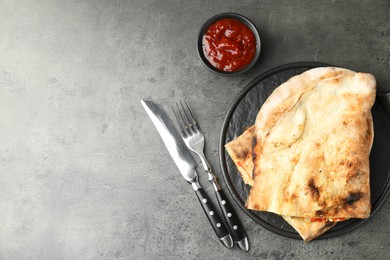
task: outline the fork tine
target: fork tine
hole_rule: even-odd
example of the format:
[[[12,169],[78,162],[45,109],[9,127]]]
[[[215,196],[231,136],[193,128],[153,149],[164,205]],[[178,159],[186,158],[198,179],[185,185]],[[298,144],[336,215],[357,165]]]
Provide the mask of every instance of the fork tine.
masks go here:
[[[182,130],[183,135],[186,136],[190,135],[190,133],[189,126],[187,125],[183,115],[177,102],[176,104],[177,110],[178,112],[178,116],[175,112],[175,116]]]
[[[192,132],[195,133],[197,132],[197,129],[195,125],[193,124],[197,122],[191,122],[190,116],[191,118],[191,114],[189,117],[189,113],[191,112],[187,112],[187,111],[184,106],[182,101],[180,101],[180,102],[183,112],[184,113],[188,123],[189,123],[188,128],[191,129]],[[194,121],[193,119],[192,121]],[[188,105],[187,106],[188,108]]]
[[[185,120],[186,115],[184,110],[183,113],[178,103],[176,103],[177,108],[183,123],[186,129],[190,128],[188,127],[190,126],[186,123],[189,122]],[[185,116],[182,115],[184,114]],[[181,104],[181,101],[180,102]],[[181,105],[182,107],[182,104]],[[188,118],[187,119],[188,121]]]
[[[185,130],[184,132],[185,127],[185,125],[184,127],[180,119],[179,118],[179,117],[176,112],[174,106],[172,106],[172,110],[174,114],[176,120],[183,135],[185,135]]]
[[[197,123],[195,118],[190,107],[187,102],[188,101],[184,101],[186,105],[189,112],[189,114],[192,120],[192,122],[194,126],[197,130],[199,130],[198,125],[198,123]]]

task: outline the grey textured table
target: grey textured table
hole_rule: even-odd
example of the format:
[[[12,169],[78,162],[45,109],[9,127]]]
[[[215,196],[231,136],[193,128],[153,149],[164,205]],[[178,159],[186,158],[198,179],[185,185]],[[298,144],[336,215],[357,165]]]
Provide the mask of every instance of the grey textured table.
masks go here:
[[[208,141],[206,153],[219,176],[218,141],[224,116],[238,93],[257,75],[275,66],[295,61],[320,61],[360,71],[371,72],[377,77],[379,91],[390,91],[390,5],[388,1],[240,1],[135,1],[24,1],[2,0],[0,6],[0,259],[238,259],[242,258],[265,259],[390,259],[390,199],[386,202],[380,211],[364,225],[351,233],[332,239],[305,243],[276,235],[256,224],[234,205],[248,233],[251,245],[250,252],[244,253],[237,249],[228,250],[217,241],[192,190],[180,176],[157,133],[140,104],[140,98],[149,97],[169,108],[176,100],[187,99],[198,116]],[[225,78],[210,73],[201,63],[196,54],[195,41],[200,26],[209,16],[226,11],[234,11],[251,18],[260,30],[263,46],[261,60],[253,70],[239,77]],[[212,190],[203,174],[200,181],[211,196]]]

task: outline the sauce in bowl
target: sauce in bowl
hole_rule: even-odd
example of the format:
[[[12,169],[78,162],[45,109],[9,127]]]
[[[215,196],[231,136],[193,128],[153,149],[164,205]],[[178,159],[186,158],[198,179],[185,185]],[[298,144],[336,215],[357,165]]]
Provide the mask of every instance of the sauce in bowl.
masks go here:
[[[217,21],[210,25],[203,36],[202,40],[203,52],[204,56],[210,63],[213,66],[219,70],[227,72],[232,72],[240,70],[249,65],[254,57],[256,52],[256,39],[254,34],[250,28],[240,21],[230,18],[225,18]]]

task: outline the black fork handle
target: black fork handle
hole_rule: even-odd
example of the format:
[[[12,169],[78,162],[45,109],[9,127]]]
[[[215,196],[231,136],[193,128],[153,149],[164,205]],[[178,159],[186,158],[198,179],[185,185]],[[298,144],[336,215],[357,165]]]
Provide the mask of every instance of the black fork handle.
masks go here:
[[[228,229],[216,210],[214,206],[205,191],[201,188],[197,189],[195,192],[202,207],[210,223],[216,234],[222,243],[225,247],[229,248],[233,247],[233,242]]]
[[[234,241],[237,242],[242,241],[247,238],[245,231],[234,210],[223,191],[221,189],[215,192],[224,217],[226,221],[226,223],[229,228],[229,229]]]

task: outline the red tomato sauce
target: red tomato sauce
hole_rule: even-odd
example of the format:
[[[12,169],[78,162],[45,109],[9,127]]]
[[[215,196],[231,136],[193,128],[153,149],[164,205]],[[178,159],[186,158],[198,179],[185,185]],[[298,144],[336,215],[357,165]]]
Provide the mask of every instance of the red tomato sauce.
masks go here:
[[[334,222],[338,222],[343,221],[346,219],[344,218],[332,218],[332,220],[325,218],[313,218],[312,217],[311,222],[329,222],[327,221]]]
[[[214,67],[222,71],[231,72],[242,69],[248,65],[252,60],[256,51],[256,39],[254,34],[248,26],[238,20],[226,18],[217,21],[211,25],[203,36],[202,42],[203,46],[203,51],[206,58]]]

